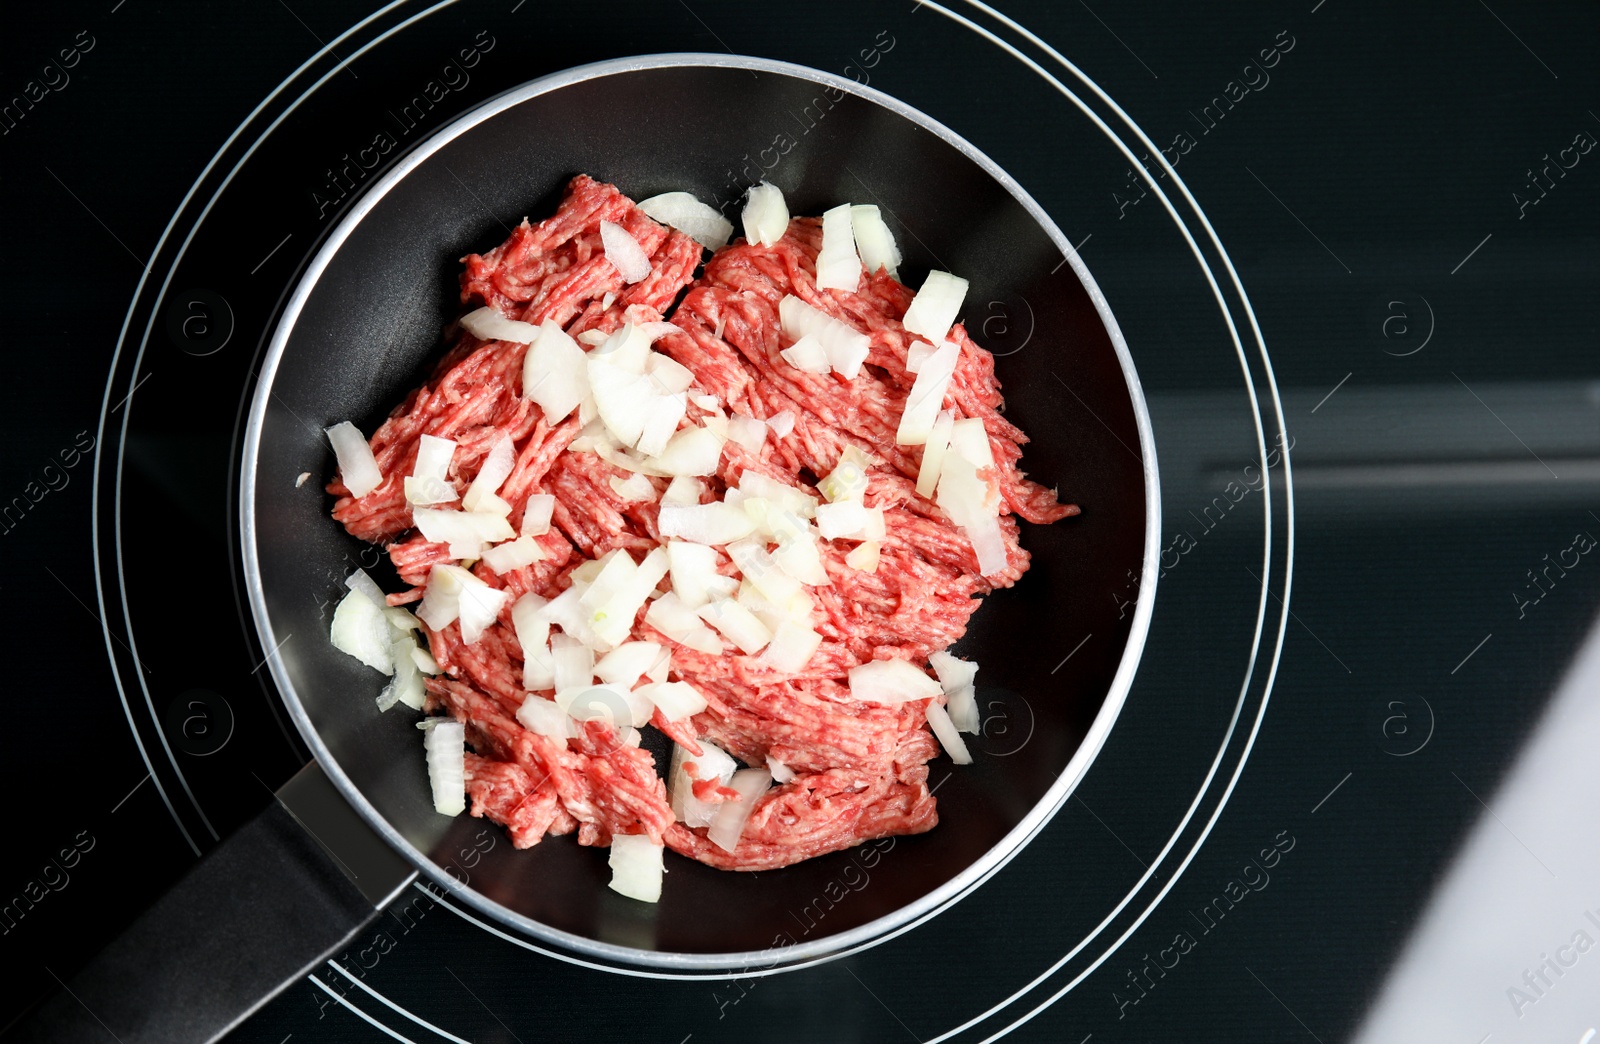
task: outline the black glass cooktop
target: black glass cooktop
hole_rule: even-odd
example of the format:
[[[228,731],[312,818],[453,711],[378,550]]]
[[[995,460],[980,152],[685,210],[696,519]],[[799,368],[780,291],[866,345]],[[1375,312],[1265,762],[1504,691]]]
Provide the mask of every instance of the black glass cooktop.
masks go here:
[[[794,62],[888,93],[964,136],[1011,174],[1063,230],[1118,320],[1146,398],[1159,476],[1160,541],[1121,587],[1052,593],[1149,613],[1149,633],[1121,715],[1070,798],[1019,855],[953,905],[878,944],[796,970],[685,974],[594,966],[413,884],[366,927],[239,1022],[228,1041],[1142,1041],[1590,1041],[1600,1025],[1600,798],[1592,777],[1600,735],[1600,370],[1593,304],[1600,275],[1600,76],[1592,56],[1600,15],[1582,5],[1299,3],[1293,5],[674,2],[556,5],[539,0],[211,5],[100,0],[6,14],[0,99],[8,452],[0,455],[0,548],[13,660],[2,763],[17,799],[0,888],[0,1027],[16,1028],[200,859],[258,814],[311,756],[278,698],[242,592],[237,524],[239,445],[265,339],[307,263],[365,188],[451,119],[524,81],[612,57],[671,52],[735,53]],[[1017,295],[968,303],[965,316],[1025,398],[1076,411],[1070,347],[1034,322],[1034,302]],[[1071,694],[997,691],[976,754],[1001,759],[1037,742],[1029,702]],[[872,904],[873,882],[895,872],[892,846],[795,912],[797,925]],[[788,141],[826,114],[803,110],[729,163],[729,191],[780,169]],[[1052,661],[1104,655],[1092,633],[1039,653]]]

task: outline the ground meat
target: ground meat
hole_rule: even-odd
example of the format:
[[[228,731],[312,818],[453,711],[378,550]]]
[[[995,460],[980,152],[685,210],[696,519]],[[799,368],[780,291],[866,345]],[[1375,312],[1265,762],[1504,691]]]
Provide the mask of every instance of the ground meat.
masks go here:
[[[557,504],[540,562],[499,575],[480,562],[475,575],[510,594],[499,620],[473,645],[463,643],[458,623],[424,631],[443,674],[428,680],[427,710],[449,714],[467,725],[466,785],[471,813],[505,825],[518,848],[576,830],[580,844],[606,845],[614,834],[642,834],[714,867],[745,870],[771,869],[878,837],[927,831],[938,821],[926,764],[940,749],[926,726],[926,701],[883,706],[849,699],[847,670],[874,659],[903,658],[920,667],[962,636],[982,594],[1015,582],[1029,566],[1015,517],[1044,524],[1078,512],[1017,469],[1026,436],[1004,418],[992,357],[957,324],[948,335],[961,352],[945,401],[958,418],[980,418],[989,437],[1004,508],[1005,567],[985,577],[967,536],[915,488],[922,448],[896,445],[895,434],[914,376],[905,369],[910,336],[899,323],[914,294],[882,270],[863,279],[858,293],[816,289],[813,277],[822,234],[818,220],[798,217],[773,247],[738,242],[717,252],[694,278],[703,254],[696,242],[651,220],[616,188],[579,175],[554,216],[534,226],[524,221],[499,248],[463,259],[461,301],[535,324],[551,319],[573,335],[669,318],[679,329],[654,345],[695,373],[694,393],[713,393],[732,410],[763,420],[787,411],[793,430],[767,439],[757,453],[730,441],[710,485],[713,499],[751,470],[813,492],[851,445],[871,460],[865,504],[885,509],[887,532],[875,573],[851,568],[843,541],[819,542],[830,585],[810,588],[821,645],[801,671],[789,674],[731,648],[714,657],[676,644],[638,618],[631,637],[671,648],[674,678],[693,684],[709,705],[694,717],[669,723],[657,712],[652,724],[695,754],[704,736],[747,764],[762,765],[770,755],[796,775],[759,798],[734,853],[675,820],[652,756],[602,722],[584,722],[579,737],[561,744],[519,724],[523,656],[511,619],[511,604],[526,592],[552,598],[571,585],[573,568],[618,548],[641,553],[659,544],[658,502],[625,500],[610,483],[629,474],[593,454],[568,449],[581,427],[576,414],[553,426],[521,391],[524,344],[479,340],[464,331],[427,381],[398,406],[370,440],[385,481],[358,499],[335,479],[333,516],[357,537],[384,545],[409,591],[389,596],[394,605],[416,601],[433,565],[450,561],[449,549],[415,533],[403,488],[424,433],[457,441],[448,481],[464,492],[501,436],[513,439],[517,460],[501,491],[517,526],[530,494],[554,493]],[[800,371],[783,360],[778,304],[791,294],[870,336],[870,354],[856,379]],[[621,224],[651,257],[651,274],[626,285],[600,245],[600,221]],[[701,800],[726,800],[736,793],[704,779],[692,784]]]

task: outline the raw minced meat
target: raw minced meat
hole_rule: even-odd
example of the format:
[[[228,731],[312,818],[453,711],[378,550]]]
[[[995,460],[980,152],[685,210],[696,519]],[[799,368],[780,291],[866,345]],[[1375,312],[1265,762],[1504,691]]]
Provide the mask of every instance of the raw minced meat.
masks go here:
[[[464,493],[498,440],[512,439],[516,464],[499,490],[515,527],[531,494],[555,495],[553,524],[537,541],[543,559],[499,574],[478,561],[474,575],[509,594],[496,622],[473,644],[463,643],[459,622],[423,630],[442,673],[427,682],[427,710],[447,713],[467,725],[466,788],[473,814],[504,824],[518,848],[576,830],[580,844],[607,845],[613,835],[644,835],[686,856],[725,869],[766,870],[883,836],[927,831],[938,821],[926,765],[940,750],[926,723],[927,699],[884,705],[851,699],[848,669],[876,659],[901,658],[920,668],[962,636],[982,594],[1015,583],[1029,565],[1016,518],[1044,524],[1077,512],[1017,470],[1025,435],[1005,419],[992,359],[958,323],[946,336],[960,351],[944,402],[957,419],[978,418],[988,436],[999,493],[1005,567],[983,576],[971,541],[932,500],[915,492],[923,448],[896,444],[896,430],[915,376],[905,368],[913,337],[900,325],[914,293],[883,271],[863,275],[857,292],[816,289],[813,276],[823,234],[818,219],[795,218],[781,241],[769,247],[736,241],[704,262],[697,242],[650,219],[616,188],[579,175],[552,218],[519,227],[495,250],[465,258],[461,300],[537,326],[549,319],[573,336],[667,319],[677,326],[653,345],[694,373],[685,425],[706,419],[705,394],[730,413],[761,419],[790,415],[755,450],[729,439],[702,496],[709,503],[753,472],[816,496],[818,484],[853,446],[869,461],[864,505],[884,511],[885,531],[872,572],[846,563],[855,541],[818,540],[828,584],[807,587],[820,644],[801,669],[789,673],[727,644],[715,655],[676,643],[637,616],[630,637],[670,648],[672,679],[690,683],[707,701],[704,711],[669,722],[658,709],[651,723],[693,754],[706,738],[750,766],[776,761],[795,775],[760,796],[733,852],[708,841],[706,829],[676,821],[653,756],[603,721],[582,722],[571,740],[555,740],[521,725],[524,656],[512,619],[512,604],[529,593],[552,599],[573,584],[573,570],[619,548],[635,557],[660,545],[659,501],[668,479],[649,476],[653,497],[614,487],[631,474],[595,453],[570,449],[585,424],[577,411],[553,425],[522,392],[525,343],[481,340],[464,330],[425,383],[407,396],[369,441],[384,482],[358,499],[336,478],[334,515],[354,536],[385,546],[408,591],[388,596],[396,606],[418,600],[434,566],[452,562],[449,548],[417,533],[403,486],[425,434],[456,441],[447,481]],[[866,364],[855,378],[799,370],[778,354],[794,342],[780,327],[779,302],[790,294],[871,338]],[[627,284],[604,253],[601,221],[621,225],[651,259],[647,277]],[[736,790],[699,779],[693,793],[703,802],[737,799]]]

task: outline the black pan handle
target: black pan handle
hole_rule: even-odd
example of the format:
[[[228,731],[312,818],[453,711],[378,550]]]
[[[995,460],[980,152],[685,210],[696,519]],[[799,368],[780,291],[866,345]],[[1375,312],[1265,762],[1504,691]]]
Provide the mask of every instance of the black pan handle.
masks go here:
[[[105,1044],[110,1034],[125,1044],[179,1044],[215,1041],[378,918],[378,908],[413,876],[414,870],[364,822],[313,763],[295,776],[264,811],[216,848],[74,977],[22,1022],[17,1040],[65,1044]]]

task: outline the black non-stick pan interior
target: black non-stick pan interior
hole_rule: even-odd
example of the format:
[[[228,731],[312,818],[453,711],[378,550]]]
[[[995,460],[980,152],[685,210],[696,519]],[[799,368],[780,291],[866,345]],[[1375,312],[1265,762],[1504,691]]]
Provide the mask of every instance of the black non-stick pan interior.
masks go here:
[[[1100,313],[1050,233],[978,158],[891,107],[805,76],[701,65],[614,70],[533,94],[458,132],[331,238],[320,273],[313,262],[308,294],[290,299],[281,356],[264,367],[251,525],[266,633],[284,641],[272,666],[314,750],[396,836],[428,857],[432,877],[455,880],[504,910],[474,904],[521,930],[603,953],[731,954],[830,940],[911,907],[976,867],[1045,799],[1092,728],[1123,658],[1134,614],[1119,597],[1145,562],[1148,494],[1137,416],[1142,408]],[[1010,418],[1032,436],[1022,466],[1083,508],[1081,515],[1048,527],[1023,525],[1034,567],[1017,587],[989,596],[957,652],[978,662],[985,734],[974,738],[975,765],[931,764],[941,820],[935,830],[757,874],[720,872],[671,854],[661,903],[640,904],[608,891],[607,853],[563,836],[517,852],[498,826],[466,816],[450,820],[433,812],[415,712],[374,708],[382,677],[327,644],[331,605],[351,568],[380,558],[328,518],[331,499],[321,488],[335,467],[321,428],[348,418],[369,434],[441,352],[440,328],[458,314],[458,258],[496,245],[524,215],[536,221],[552,212],[567,179],[581,171],[614,183],[636,199],[681,188],[717,205],[736,199],[757,176],[780,185],[794,214],[816,214],[840,202],[877,203],[890,221],[906,259],[900,275],[915,287],[929,268],[946,268],[971,280],[964,316],[979,343],[988,302],[1025,300],[1034,330],[1023,348],[997,360]],[[398,581],[381,565],[369,570],[392,590]],[[1090,633],[1097,636],[1063,664],[1061,659]]]

